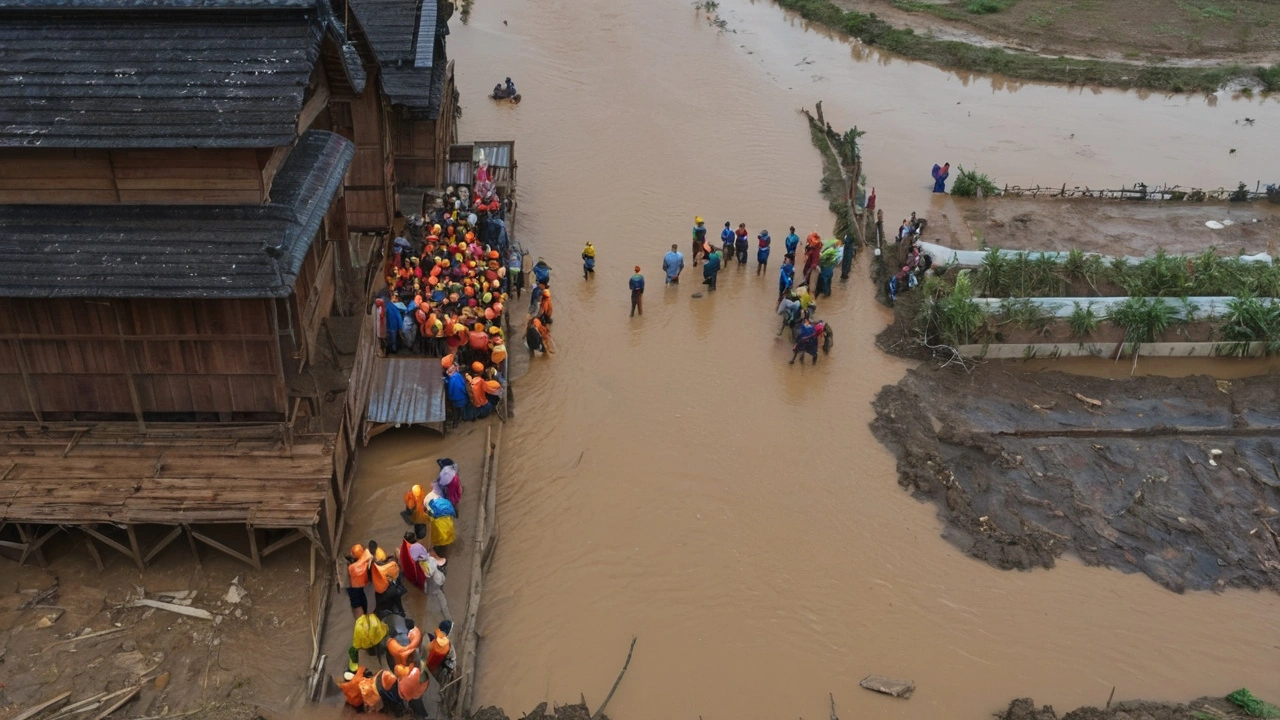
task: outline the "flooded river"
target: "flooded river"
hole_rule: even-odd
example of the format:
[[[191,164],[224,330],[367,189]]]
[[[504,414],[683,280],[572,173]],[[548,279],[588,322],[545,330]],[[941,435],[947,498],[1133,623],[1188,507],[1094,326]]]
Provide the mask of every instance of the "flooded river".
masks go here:
[[[685,0],[477,0],[468,26],[453,22],[450,46],[463,96],[462,139],[515,139],[520,168],[518,236],[554,267],[558,355],[537,359],[517,388],[519,416],[505,428],[499,494],[501,537],[482,608],[478,698],[518,714],[542,700],[601,702],[634,636],[640,638],[627,676],[609,708],[615,718],[826,718],[829,691],[843,717],[983,718],[1019,694],[1062,708],[1132,697],[1181,699],[1248,686],[1261,697],[1280,698],[1280,596],[1246,592],[1173,594],[1148,579],[1063,561],[1054,571],[1000,572],[965,556],[941,539],[934,507],[915,501],[897,486],[893,459],[868,430],[874,393],[900,378],[908,365],[877,352],[872,339],[889,317],[873,300],[864,259],[820,311],[838,334],[835,350],[817,366],[790,366],[773,311],[779,250],[767,278],[731,265],[711,297],[690,298],[701,287],[690,270],[679,289],[663,289],[660,258],[673,241],[686,253],[693,216],[703,215],[714,236],[727,219],[770,231],[779,246],[788,226],[829,233],[832,220],[818,191],[820,161],[797,109],[822,99],[832,125],[866,129],[864,156],[888,224],[915,210],[927,216],[948,211],[948,199],[928,193],[933,162],[978,166],[1001,182],[1109,186],[1138,181],[1229,186],[1273,172],[1280,104],[1035,86],[964,77],[867,52],[804,24],[769,2],[721,2],[729,32],[720,33]],[[362,495],[380,482],[379,456],[404,465],[419,435],[381,436],[361,462]],[[856,688],[869,672],[915,679],[920,690],[907,702]],[[638,263],[648,279],[645,316],[628,319],[627,277]],[[482,96],[510,74],[525,98],[518,106],[492,104]],[[599,248],[597,277],[583,283],[577,254],[587,239]],[[388,473],[386,498],[398,497],[400,479]]]

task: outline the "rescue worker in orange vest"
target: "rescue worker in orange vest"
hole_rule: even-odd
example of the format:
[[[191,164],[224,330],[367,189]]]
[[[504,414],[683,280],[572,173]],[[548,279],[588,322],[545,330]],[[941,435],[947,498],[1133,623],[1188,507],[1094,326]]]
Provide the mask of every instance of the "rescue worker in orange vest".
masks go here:
[[[421,485],[414,484],[404,497],[406,509],[401,514],[405,522],[412,525],[416,534],[419,539],[426,537],[427,532],[426,523],[430,520],[426,508],[426,494]]]
[[[426,711],[421,699],[428,687],[430,678],[417,667],[396,666],[395,673],[399,679],[397,686],[398,695],[416,718],[426,718]]]
[[[335,679],[347,703],[359,711],[372,711],[376,710],[380,697],[377,691],[374,675],[363,666],[359,666],[354,673],[349,671],[344,674],[342,683]]]
[[[451,645],[449,637],[453,623],[449,620],[443,620],[434,632],[427,650],[426,667],[429,672],[438,673],[438,669],[450,658]],[[451,672],[453,663],[448,663],[447,667]]]
[[[347,591],[354,618],[358,618],[368,612],[367,593],[365,589],[370,581],[370,572],[373,561],[373,554],[362,546],[357,544],[352,546],[350,554],[346,557],[350,582]]]
[[[396,560],[388,557],[384,550],[371,541],[369,545],[374,549],[374,562],[371,569],[372,580],[375,592],[375,600],[374,613],[384,618],[388,613],[404,616],[405,612],[401,600],[406,591],[400,580],[400,569]]]
[[[412,619],[406,619],[405,624],[407,631],[403,637],[393,637],[388,639],[387,644],[388,653],[394,665],[400,665],[411,666],[415,664],[418,653],[423,637],[421,629],[417,628]]]
[[[383,710],[393,715],[399,716],[404,712],[405,704],[400,697],[397,689],[398,679],[394,672],[386,670],[381,670],[374,677],[376,691],[382,702]]]

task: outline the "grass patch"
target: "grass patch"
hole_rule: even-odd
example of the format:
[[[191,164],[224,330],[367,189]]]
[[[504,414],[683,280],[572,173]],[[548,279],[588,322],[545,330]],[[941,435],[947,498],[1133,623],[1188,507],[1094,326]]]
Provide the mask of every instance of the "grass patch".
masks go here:
[[[1242,76],[1258,77],[1269,91],[1280,90],[1280,66],[1246,68],[1236,65],[1225,67],[1173,67],[1043,56],[1033,53],[980,47],[966,43],[917,35],[908,29],[897,28],[872,14],[844,10],[829,0],[777,0],[782,7],[800,14],[805,19],[845,33],[867,43],[908,58],[934,64],[945,68],[1000,75],[1029,81],[1095,85],[1124,88],[1144,88],[1175,92],[1213,92],[1230,80]]]
[[[1178,6],[1193,17],[1208,20],[1218,19],[1225,20],[1233,20],[1236,16],[1236,10],[1222,7],[1211,2],[1193,2],[1189,0],[1179,0]]]
[[[966,11],[973,14],[994,14],[1002,11],[1013,5],[1016,0],[970,0],[965,7]]]

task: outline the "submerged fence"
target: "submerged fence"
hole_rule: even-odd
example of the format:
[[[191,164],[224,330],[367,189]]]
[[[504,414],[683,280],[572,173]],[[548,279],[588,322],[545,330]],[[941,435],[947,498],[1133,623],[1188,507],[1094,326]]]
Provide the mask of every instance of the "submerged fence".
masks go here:
[[[1085,186],[1031,186],[1005,185],[1000,195],[1011,197],[1042,197],[1087,198],[1201,202],[1208,201],[1235,201],[1240,202],[1266,200],[1280,204],[1280,186],[1271,184],[1264,186],[1259,180],[1252,191],[1242,184],[1235,189],[1221,188],[1214,189],[1185,187],[1177,185],[1150,185],[1138,183],[1131,187],[1121,185],[1120,189],[1096,189]]]

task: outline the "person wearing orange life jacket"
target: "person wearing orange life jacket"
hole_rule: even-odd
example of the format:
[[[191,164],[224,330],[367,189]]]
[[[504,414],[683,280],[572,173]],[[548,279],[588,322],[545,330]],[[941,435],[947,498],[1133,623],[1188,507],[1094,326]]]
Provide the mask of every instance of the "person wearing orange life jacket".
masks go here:
[[[430,676],[425,673],[418,667],[397,666],[395,672],[398,678],[397,689],[398,695],[416,718],[426,718],[426,712],[421,699],[429,687]]]
[[[399,679],[393,671],[381,670],[374,677],[376,691],[381,701],[384,711],[396,716],[402,715],[405,709],[405,704],[399,695],[397,687]]]
[[[413,620],[407,619],[405,623],[406,631],[403,636],[392,637],[388,639],[387,644],[388,655],[394,665],[401,665],[410,666],[414,665],[423,637],[422,630],[416,627]]]
[[[453,663],[451,659],[451,645],[449,637],[452,627],[452,622],[444,619],[433,633],[427,650],[426,667],[431,673],[437,673],[439,668],[443,667],[451,673],[453,669]]]
[[[370,573],[373,560],[373,554],[361,545],[357,544],[352,546],[350,553],[346,558],[348,564],[349,584],[347,591],[354,618],[358,618],[368,612],[368,600],[366,588],[371,579]]]
[[[374,675],[362,665],[354,672],[349,671],[344,674],[342,681],[334,680],[342,692],[346,703],[360,711],[374,712],[380,699],[377,689]]]
[[[400,513],[405,522],[413,526],[416,534],[419,539],[426,537],[426,523],[430,520],[426,508],[426,494],[421,485],[414,484],[404,497],[405,510]]]
[[[388,556],[384,550],[371,541],[370,545],[374,550],[374,562],[371,569],[372,580],[375,592],[375,601],[374,612],[381,617],[391,614],[406,616],[401,599],[406,591],[400,579],[400,569],[396,560]]]

